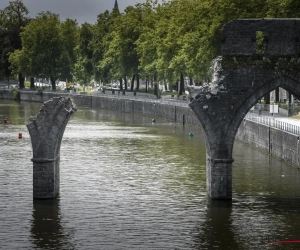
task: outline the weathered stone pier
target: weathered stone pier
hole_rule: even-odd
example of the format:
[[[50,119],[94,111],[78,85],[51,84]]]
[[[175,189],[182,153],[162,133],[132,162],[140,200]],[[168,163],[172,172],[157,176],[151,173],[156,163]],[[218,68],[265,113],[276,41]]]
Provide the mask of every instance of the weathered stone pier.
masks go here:
[[[201,123],[206,135],[207,187],[208,193],[212,199],[232,199],[232,165],[233,161],[232,152],[236,134],[245,116],[256,103],[272,91],[281,87],[300,100],[300,19],[246,19],[231,21],[224,26],[221,35],[221,55],[213,61],[211,70],[212,74],[212,81],[201,86],[190,86],[190,104],[191,110],[181,107],[137,100],[122,99],[97,96],[74,96],[79,105],[159,116],[169,119],[173,119],[177,122],[184,120],[188,123],[197,125]],[[55,120],[63,119],[48,110],[47,112],[53,114],[52,118],[41,118],[50,123],[46,130],[40,129],[39,121],[32,121],[27,125],[31,135],[34,153],[33,159],[34,165],[34,198],[46,198],[55,197],[59,189],[59,151],[61,138],[68,119],[64,121],[51,132]],[[268,133],[257,132],[258,137],[263,137],[266,133],[268,138],[262,138],[261,144],[268,144],[269,149],[274,149],[274,154],[284,159],[288,150],[286,146],[274,144],[282,141],[283,134],[274,133],[268,128]],[[55,93],[45,93],[42,97],[25,91],[21,93],[21,100],[32,101],[43,101],[55,95]],[[296,145],[297,149],[294,153],[293,157],[289,157],[292,163],[299,164],[299,158],[297,154],[299,141],[298,135],[290,138],[289,145]],[[76,108],[68,103],[66,110],[70,113],[75,112]],[[49,176],[47,180],[43,179],[49,169]],[[266,145],[261,145],[263,149]]]
[[[60,174],[60,151],[61,141],[67,124],[71,116],[77,109],[75,105],[70,98],[64,97],[54,97],[43,104],[39,112],[36,117],[32,117],[27,125],[31,138],[33,152],[33,156],[32,160],[33,164],[33,198],[40,199],[49,199],[54,198],[59,194]]]
[[[280,86],[298,98],[300,97],[300,19],[247,19],[232,21],[224,25],[221,36],[221,55],[213,61],[211,70],[212,76],[212,81],[199,87],[190,86],[191,99],[190,106],[201,123],[206,135],[207,177],[207,190],[212,199],[232,199],[232,151],[236,134],[240,125],[248,111],[263,97]]]

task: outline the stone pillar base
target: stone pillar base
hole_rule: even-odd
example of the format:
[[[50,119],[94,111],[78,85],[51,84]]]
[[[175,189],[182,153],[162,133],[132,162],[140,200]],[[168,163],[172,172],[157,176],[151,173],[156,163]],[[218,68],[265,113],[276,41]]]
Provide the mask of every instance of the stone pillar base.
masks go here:
[[[51,199],[56,198],[59,193],[59,163],[60,161],[59,157],[54,160],[40,159],[32,159],[33,163],[33,198],[36,199]]]
[[[233,159],[210,159],[207,155],[207,162],[206,166],[207,170],[207,188],[208,194],[211,198],[212,199],[232,199],[232,165]]]

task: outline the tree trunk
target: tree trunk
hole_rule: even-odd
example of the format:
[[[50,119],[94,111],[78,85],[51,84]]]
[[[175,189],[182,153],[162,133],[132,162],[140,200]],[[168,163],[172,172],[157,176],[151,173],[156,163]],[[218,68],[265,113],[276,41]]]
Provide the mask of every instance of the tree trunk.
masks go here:
[[[184,88],[184,78],[182,72],[180,75],[180,83],[179,96],[183,94]]]
[[[139,86],[140,82],[139,74],[137,74],[137,86],[136,90],[139,90]]]
[[[153,87],[154,89],[157,81],[157,76],[154,76],[152,84],[153,84]]]
[[[35,89],[34,81],[34,77],[31,77],[30,80],[30,89]]]
[[[279,98],[279,88],[280,87],[276,88],[275,93],[275,102],[279,102],[280,101]]]
[[[167,91],[168,87],[167,88],[167,84],[164,78],[164,91]]]
[[[270,104],[270,93],[269,93],[264,96],[265,104]]]
[[[157,83],[156,83],[154,83],[154,95],[156,95],[158,99],[158,85]]]
[[[51,84],[52,86],[52,90],[55,91],[56,91],[55,77],[54,79],[54,77],[50,77]]]
[[[130,90],[133,91],[135,78],[135,75],[133,75],[131,82],[131,86]]]
[[[22,89],[26,88],[25,87],[25,80],[24,76],[20,73],[18,75],[19,84],[19,88]]]
[[[148,87],[149,81],[147,77],[146,79],[146,83],[145,92],[148,93]]]
[[[124,80],[125,90],[129,89],[128,88],[127,82],[127,78],[128,77],[124,76]]]

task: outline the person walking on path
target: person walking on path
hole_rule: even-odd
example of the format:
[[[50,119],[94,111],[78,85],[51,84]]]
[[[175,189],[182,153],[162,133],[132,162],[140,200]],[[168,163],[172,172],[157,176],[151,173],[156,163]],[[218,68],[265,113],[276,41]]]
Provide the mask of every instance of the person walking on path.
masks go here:
[[[258,110],[259,115],[261,115],[262,111],[262,109],[261,105],[259,105]]]

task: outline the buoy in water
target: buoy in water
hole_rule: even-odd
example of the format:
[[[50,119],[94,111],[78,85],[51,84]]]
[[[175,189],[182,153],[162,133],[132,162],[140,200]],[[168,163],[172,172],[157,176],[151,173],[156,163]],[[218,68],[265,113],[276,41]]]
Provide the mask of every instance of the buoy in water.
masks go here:
[[[190,139],[191,138],[195,135],[191,132],[189,134]]]
[[[22,139],[22,133],[19,133],[18,138],[18,139]]]

